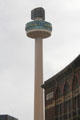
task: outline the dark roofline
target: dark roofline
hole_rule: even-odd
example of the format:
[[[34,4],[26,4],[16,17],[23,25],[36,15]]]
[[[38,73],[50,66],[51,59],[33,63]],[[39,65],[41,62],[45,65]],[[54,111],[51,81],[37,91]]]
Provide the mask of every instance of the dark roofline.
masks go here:
[[[74,60],[62,70],[56,74],[52,77],[50,78],[46,81],[44,83],[41,87],[43,88],[47,87],[45,86],[49,84],[48,83],[52,82],[53,80],[58,79],[61,75],[65,73],[70,69],[73,71],[71,72],[73,72],[75,68],[75,64],[77,64],[77,61],[80,61],[80,55],[78,55],[78,57]]]
[[[0,114],[0,116],[8,116],[14,118],[16,120],[17,120],[19,119],[15,117],[7,114]]]

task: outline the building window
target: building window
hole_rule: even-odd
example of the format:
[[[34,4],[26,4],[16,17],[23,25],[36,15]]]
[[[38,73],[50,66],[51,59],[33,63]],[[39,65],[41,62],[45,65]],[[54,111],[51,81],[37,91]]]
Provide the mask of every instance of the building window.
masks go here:
[[[56,105],[55,111],[56,119],[59,120],[60,120],[60,105]]]
[[[66,102],[66,97],[70,91],[70,87],[67,81],[64,86],[64,111],[65,117],[64,115],[64,120],[69,119],[71,116],[71,100],[67,100]]]
[[[75,89],[79,87],[79,83],[77,77],[74,75],[72,86],[72,90],[74,91]]]
[[[72,85],[73,97],[73,115],[74,117],[78,115],[79,115],[80,104],[80,100],[79,89],[79,82],[75,74],[74,76]]]
[[[64,96],[68,95],[66,94],[70,92],[70,87],[67,81],[64,86]]]
[[[59,104],[58,101],[61,96],[61,91],[59,87],[57,87],[55,94],[55,100],[56,104],[55,111],[56,119],[59,120],[61,119],[61,114],[62,108],[62,104]]]
[[[78,109],[80,109],[80,93],[78,96]]]
[[[55,96],[55,98],[56,100],[61,97],[61,91],[59,87],[56,89]]]

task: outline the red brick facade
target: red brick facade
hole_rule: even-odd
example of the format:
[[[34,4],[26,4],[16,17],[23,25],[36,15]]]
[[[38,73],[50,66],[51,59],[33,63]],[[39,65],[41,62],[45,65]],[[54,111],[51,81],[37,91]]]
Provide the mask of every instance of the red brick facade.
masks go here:
[[[45,92],[45,120],[80,120],[80,54],[76,59],[63,70],[45,82],[42,86],[44,88]]]

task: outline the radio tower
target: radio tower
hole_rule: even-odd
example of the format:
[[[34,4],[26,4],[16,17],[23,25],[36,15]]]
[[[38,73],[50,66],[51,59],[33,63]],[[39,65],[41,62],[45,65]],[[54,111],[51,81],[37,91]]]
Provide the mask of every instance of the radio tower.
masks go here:
[[[31,18],[33,21],[27,23],[25,28],[26,32],[26,35],[31,38],[34,39],[35,39],[35,79],[34,94],[34,120],[43,120],[44,116],[43,118],[43,89],[42,91],[41,86],[43,83],[43,39],[48,37],[51,36],[52,26],[51,24],[45,21],[45,10],[41,7],[40,7],[33,9],[31,12]]]

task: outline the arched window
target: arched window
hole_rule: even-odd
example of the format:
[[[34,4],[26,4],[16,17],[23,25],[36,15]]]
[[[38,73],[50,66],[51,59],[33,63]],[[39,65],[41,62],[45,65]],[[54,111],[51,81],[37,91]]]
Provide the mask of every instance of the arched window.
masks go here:
[[[56,104],[55,109],[56,120],[60,120],[61,114],[61,105],[59,103],[59,99],[61,96],[61,91],[59,87],[57,87],[55,94],[55,100]]]
[[[70,91],[70,87],[67,81],[64,86],[64,96],[66,96]]]
[[[68,82],[66,80],[64,87],[64,120],[72,118],[71,117],[71,99],[67,99],[68,96],[70,91],[70,87]]]
[[[79,87],[79,82],[76,75],[75,74],[73,80],[72,84],[73,98],[73,114],[74,118],[75,116],[80,114],[80,109],[79,111],[80,107],[80,100]]]
[[[59,87],[57,87],[55,94],[55,99],[57,100],[61,95],[61,91]]]
[[[79,87],[79,83],[77,78],[74,74],[74,76],[72,84],[72,89],[73,91],[77,88]]]

